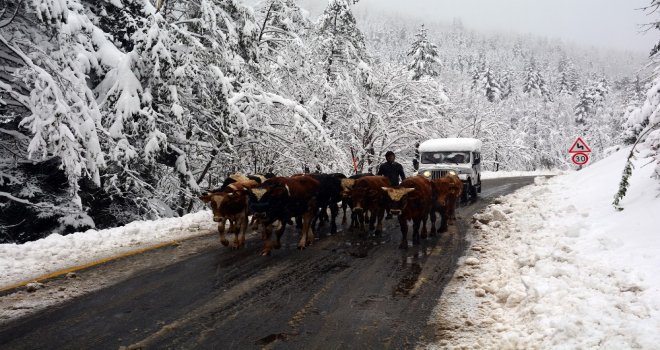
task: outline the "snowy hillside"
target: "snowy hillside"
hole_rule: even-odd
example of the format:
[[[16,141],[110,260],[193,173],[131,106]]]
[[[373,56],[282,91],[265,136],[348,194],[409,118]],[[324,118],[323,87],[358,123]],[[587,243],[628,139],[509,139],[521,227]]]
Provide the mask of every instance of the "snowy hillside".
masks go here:
[[[650,177],[656,165],[641,157],[634,161],[635,168],[628,193],[622,203],[624,211],[616,211],[611,204],[630,148],[626,148],[578,172],[550,179],[538,178],[535,184],[503,198],[475,217],[475,231],[469,251],[431,321],[442,333],[440,347],[480,346],[487,348],[603,348],[611,349],[656,348],[660,342],[660,276],[657,272],[660,265],[660,225],[656,219],[660,209],[657,181]]]

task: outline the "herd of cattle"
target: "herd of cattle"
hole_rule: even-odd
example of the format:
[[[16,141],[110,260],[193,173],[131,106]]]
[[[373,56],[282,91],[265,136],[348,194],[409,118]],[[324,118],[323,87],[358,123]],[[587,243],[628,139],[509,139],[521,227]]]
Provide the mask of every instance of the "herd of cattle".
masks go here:
[[[232,175],[225,180],[222,186],[199,197],[205,203],[209,203],[213,212],[213,220],[217,223],[222,245],[228,246],[229,242],[225,235],[226,230],[235,237],[231,247],[236,249],[244,247],[249,215],[262,229],[262,240],[266,242],[261,255],[269,255],[273,248],[280,248],[280,241],[287,224],[292,224],[291,219],[295,219],[301,231],[298,248],[303,249],[314,242],[314,227],[330,220],[330,233],[335,234],[337,230],[336,220],[340,202],[343,209],[342,223],[346,225],[346,208],[351,207],[351,227],[365,231],[365,221],[369,221],[369,227],[378,236],[382,231],[382,224],[386,211],[398,217],[402,235],[400,248],[407,248],[408,221],[412,221],[413,227],[412,241],[415,246],[426,236],[446,231],[448,223],[455,220],[455,209],[461,196],[463,184],[455,174],[432,180],[419,176],[406,178],[399,186],[392,186],[386,177],[369,174],[360,174],[348,177],[342,174],[305,174],[288,177]],[[439,231],[435,229],[437,213],[441,219]],[[278,227],[275,242],[271,238],[276,223]],[[428,232],[426,226],[428,218],[432,225]],[[230,226],[226,229],[227,220]]]

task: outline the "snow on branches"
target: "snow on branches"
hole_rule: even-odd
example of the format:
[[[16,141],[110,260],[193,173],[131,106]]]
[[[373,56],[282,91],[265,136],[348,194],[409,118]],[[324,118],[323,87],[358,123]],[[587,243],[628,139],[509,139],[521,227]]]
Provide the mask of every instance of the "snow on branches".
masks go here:
[[[424,76],[434,77],[438,75],[442,64],[439,58],[436,45],[428,40],[428,35],[427,30],[423,24],[415,35],[415,40],[412,44],[408,52],[411,61],[408,65],[409,70],[412,72],[412,80],[418,80]]]

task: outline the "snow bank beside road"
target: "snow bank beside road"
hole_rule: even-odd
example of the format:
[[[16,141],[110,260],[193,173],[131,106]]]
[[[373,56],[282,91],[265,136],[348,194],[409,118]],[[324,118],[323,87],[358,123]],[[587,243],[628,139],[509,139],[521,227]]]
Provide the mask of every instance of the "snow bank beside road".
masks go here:
[[[643,166],[649,160],[637,160],[627,197],[622,201],[625,211],[617,212],[611,205],[629,149],[625,149],[578,172],[548,180],[537,179],[536,184],[505,197],[482,213],[475,216],[478,221],[470,252],[447,289],[431,320],[444,340],[435,346],[445,347],[492,348],[603,348],[609,349],[657,348],[660,343],[660,226],[656,218],[660,210],[657,181],[649,178],[654,166]]]
[[[39,240],[22,244],[0,244],[0,288],[34,278],[45,274],[115,256],[138,249],[145,248],[161,243],[182,239],[207,233],[215,228],[210,211],[202,211],[177,218],[169,218],[151,221],[136,221],[122,227],[100,230],[90,230],[75,233],[64,236],[58,234],[54,234]]]

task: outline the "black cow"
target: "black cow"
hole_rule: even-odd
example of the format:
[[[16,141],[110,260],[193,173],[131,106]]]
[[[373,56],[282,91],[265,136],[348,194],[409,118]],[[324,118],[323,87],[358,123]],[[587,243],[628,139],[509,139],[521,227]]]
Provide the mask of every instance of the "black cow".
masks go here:
[[[331,174],[311,174],[307,175],[314,178],[320,182],[319,193],[318,192],[317,202],[320,208],[317,218],[320,227],[324,222],[329,220],[331,225],[330,230],[330,234],[336,234],[337,229],[336,222],[336,217],[338,213],[338,208],[337,203],[342,200],[341,192],[342,190],[342,180],[347,178],[346,176],[340,173],[335,173]],[[327,210],[330,209],[330,216],[328,219]]]
[[[291,217],[302,217],[302,230],[298,248],[303,249],[308,245],[312,244],[314,237],[312,230],[312,222],[318,212],[319,207],[317,201],[321,183],[312,176],[296,176],[292,177],[276,177],[269,179],[262,184],[249,190],[249,207],[254,216],[260,217],[264,225],[270,225],[277,220],[282,224],[277,233],[277,242],[270,241],[270,232],[266,232],[267,237],[263,237],[267,241],[261,255],[269,255],[273,247],[277,249],[281,244],[281,238]]]

